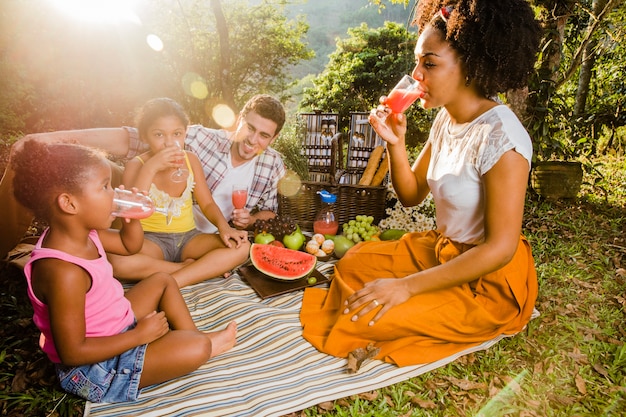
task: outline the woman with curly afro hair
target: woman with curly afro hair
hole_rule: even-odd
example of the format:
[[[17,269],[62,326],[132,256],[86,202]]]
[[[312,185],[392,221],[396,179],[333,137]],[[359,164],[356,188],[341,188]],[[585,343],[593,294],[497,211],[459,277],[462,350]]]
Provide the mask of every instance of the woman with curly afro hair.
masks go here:
[[[524,87],[535,63],[541,31],[530,6],[525,0],[420,0],[414,21],[419,28],[413,72],[421,105],[425,108],[441,108],[431,127],[430,137],[413,166],[409,165],[405,140],[406,116],[391,112],[384,96],[369,117],[370,124],[386,142],[392,183],[400,201],[406,206],[416,206],[431,192],[436,206],[436,230],[406,234],[396,242],[362,242],[350,250],[335,266],[335,275],[329,290],[312,288],[305,291],[301,316],[304,337],[321,351],[340,357],[354,357],[355,352],[367,352],[376,358],[402,366],[431,362],[477,346],[500,335],[512,335],[522,330],[531,319],[538,290],[537,278],[530,246],[520,231],[532,154],[531,139],[514,113],[496,98],[496,94]]]

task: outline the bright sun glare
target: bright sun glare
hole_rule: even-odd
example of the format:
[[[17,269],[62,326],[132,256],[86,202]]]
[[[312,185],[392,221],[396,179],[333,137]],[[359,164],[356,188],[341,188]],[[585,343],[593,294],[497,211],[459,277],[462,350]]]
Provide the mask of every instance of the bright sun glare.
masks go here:
[[[64,12],[73,17],[84,21],[108,23],[118,23],[124,21],[128,21],[140,24],[141,22],[139,18],[131,7],[131,1],[125,0],[49,0]]]

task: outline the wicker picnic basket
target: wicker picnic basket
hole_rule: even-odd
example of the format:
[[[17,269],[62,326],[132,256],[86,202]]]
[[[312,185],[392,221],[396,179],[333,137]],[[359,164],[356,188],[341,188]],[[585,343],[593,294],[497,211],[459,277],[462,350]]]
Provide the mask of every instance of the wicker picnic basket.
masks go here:
[[[325,148],[318,150],[319,139],[315,137],[316,126],[321,126],[322,120],[327,119],[336,114],[316,112],[300,115],[307,120],[307,133],[303,139],[303,149],[309,162],[309,169],[315,180],[303,181],[297,193],[291,196],[279,195],[279,215],[288,216],[296,221],[303,231],[312,231],[313,220],[321,208],[321,199],[317,192],[324,190],[336,195],[335,213],[341,225],[360,215],[372,215],[376,224],[385,217],[386,193],[386,184],[375,186],[357,185],[365,167],[369,155],[374,147],[382,143],[370,126],[362,121],[367,121],[367,113],[351,113],[351,130],[347,133],[335,133],[327,144],[329,153],[324,153]],[[343,155],[345,137],[353,137],[358,132],[364,136],[364,141],[350,141],[347,145],[347,154],[345,160]],[[329,158],[319,156],[329,155]]]

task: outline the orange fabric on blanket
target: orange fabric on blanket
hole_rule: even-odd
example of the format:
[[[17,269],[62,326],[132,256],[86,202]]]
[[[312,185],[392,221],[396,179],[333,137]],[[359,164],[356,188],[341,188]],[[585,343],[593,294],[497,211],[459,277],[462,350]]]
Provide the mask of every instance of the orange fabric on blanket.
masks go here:
[[[355,322],[350,321],[353,314],[343,314],[347,297],[367,282],[379,278],[398,278],[434,266],[459,255],[462,249],[433,231],[405,234],[400,241],[362,243],[350,250],[335,266],[335,276],[329,289],[309,288],[305,290],[300,318],[303,326],[303,336],[320,351],[339,357],[347,357],[349,352],[373,342],[380,350],[376,358],[402,366],[429,363],[477,345],[503,334],[513,334],[521,331],[531,318],[538,291],[536,273],[530,247],[522,235],[517,250],[511,262],[501,269],[462,286],[416,296],[388,311],[374,326],[367,326],[377,309]]]

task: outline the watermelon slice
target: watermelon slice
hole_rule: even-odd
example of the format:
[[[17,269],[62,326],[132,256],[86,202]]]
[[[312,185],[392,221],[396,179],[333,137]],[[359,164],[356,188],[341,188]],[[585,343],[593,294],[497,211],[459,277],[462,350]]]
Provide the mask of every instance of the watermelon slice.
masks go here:
[[[303,252],[267,244],[252,244],[250,251],[250,259],[255,268],[264,274],[277,280],[290,281],[294,281],[307,276],[312,272],[316,265],[317,260],[316,256]]]

